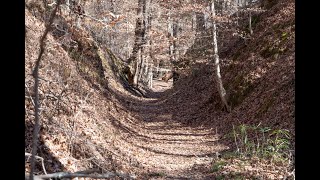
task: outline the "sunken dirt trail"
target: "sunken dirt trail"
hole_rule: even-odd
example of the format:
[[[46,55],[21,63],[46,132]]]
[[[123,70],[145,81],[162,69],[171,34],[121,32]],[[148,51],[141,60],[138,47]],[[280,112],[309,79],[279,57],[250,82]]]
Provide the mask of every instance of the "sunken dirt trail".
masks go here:
[[[154,179],[182,179],[186,178],[199,179],[203,179],[208,172],[209,167],[212,160],[216,156],[216,152],[224,150],[228,147],[218,143],[218,136],[213,128],[207,129],[203,127],[189,127],[179,123],[179,117],[174,112],[178,103],[172,104],[166,104],[167,99],[161,100],[160,95],[166,93],[165,90],[170,88],[171,84],[160,81],[155,81],[153,87],[153,92],[149,93],[149,98],[142,98],[135,102],[131,102],[128,106],[129,111],[134,114],[135,122],[128,120],[116,125],[124,141],[118,148],[129,156],[131,152],[140,152],[135,155],[136,163],[141,167],[148,172],[149,176],[155,174]]]

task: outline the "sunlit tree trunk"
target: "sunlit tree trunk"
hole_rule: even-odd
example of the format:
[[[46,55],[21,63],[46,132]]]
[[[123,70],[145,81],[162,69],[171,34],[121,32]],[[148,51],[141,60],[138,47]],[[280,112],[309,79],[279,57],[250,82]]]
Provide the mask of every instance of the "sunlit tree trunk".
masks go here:
[[[135,32],[135,38],[134,45],[131,56],[130,57],[127,61],[129,65],[129,66],[133,66],[134,70],[134,85],[137,86],[140,66],[140,62],[137,58],[140,56],[141,52],[142,45],[145,43],[144,40],[145,29],[144,26],[144,20],[143,11],[146,5],[146,0],[140,0],[138,1],[137,16]]]
[[[148,84],[149,88],[152,88],[153,82],[153,63],[150,63],[148,71]]]
[[[173,55],[174,50],[174,46],[173,39],[174,39],[173,34],[173,21],[171,17],[171,10],[169,10],[168,21],[168,31],[169,47],[169,53],[170,61],[173,62],[174,60],[174,53]]]
[[[141,82],[143,77],[143,72],[145,65],[146,61],[145,63],[146,60],[145,57],[144,53],[145,55],[145,48],[143,47],[141,47],[140,52],[140,61],[138,61],[139,63],[138,70],[137,68],[138,74],[138,82]]]
[[[114,47],[114,33],[115,29],[113,25],[111,28],[111,32],[109,32],[109,47],[113,47],[112,48]],[[115,4],[114,0],[110,0],[110,9],[109,9],[111,13],[115,14],[115,7],[114,9]],[[111,17],[111,20],[113,21],[116,19],[113,17]],[[112,50],[114,50],[113,48]]]
[[[252,16],[251,15],[251,11],[249,11],[249,28],[250,34],[253,34],[252,26],[251,22]]]
[[[139,71],[140,67],[139,69],[141,62],[141,49],[138,49],[137,56],[137,58],[135,62],[135,67],[133,83],[134,86],[138,86]]]
[[[143,8],[143,26],[145,33],[144,31],[143,39],[144,45],[142,45],[141,50],[141,62],[139,76],[138,81],[142,81],[145,85],[146,84],[148,80],[147,73],[149,72],[147,72],[149,60],[149,52],[150,40],[149,36],[150,26],[149,10],[151,1],[150,0],[146,0],[144,5]]]
[[[173,25],[172,32],[173,30],[173,39],[174,37],[173,44],[173,48],[174,60],[178,60],[179,56],[179,51],[177,50],[178,46],[178,41],[177,43],[178,38],[179,28],[179,20],[176,20],[174,24]]]
[[[231,110],[231,109],[227,102],[226,96],[226,92],[223,86],[222,79],[220,72],[220,65],[218,51],[218,45],[216,31],[216,23],[214,19],[213,20],[212,27],[213,39],[214,57],[213,56],[215,74],[215,78],[218,91],[219,94],[223,105],[229,113]],[[212,18],[215,18],[215,11],[214,4],[214,0],[211,0],[211,12]]]
[[[153,47],[152,46],[153,41],[152,40],[150,37],[150,32],[152,25],[152,16],[151,9],[149,9],[148,16],[147,36],[147,44],[149,45],[148,52],[149,61],[147,62],[150,64],[146,65],[149,67],[147,71],[147,80],[149,88],[152,88],[153,75],[154,59],[152,51]],[[150,0],[149,8],[151,8],[151,6],[152,0]]]

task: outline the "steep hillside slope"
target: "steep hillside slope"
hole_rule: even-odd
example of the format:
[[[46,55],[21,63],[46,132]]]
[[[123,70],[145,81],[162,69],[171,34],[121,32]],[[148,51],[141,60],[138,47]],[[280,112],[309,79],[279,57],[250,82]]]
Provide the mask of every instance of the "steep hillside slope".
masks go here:
[[[115,129],[112,123],[114,119],[121,119],[130,117],[126,110],[123,109],[112,92],[115,91],[119,94],[123,93],[128,96],[131,94],[123,88],[122,84],[111,67],[113,60],[111,58],[112,53],[106,50],[103,51],[98,47],[93,44],[87,46],[93,48],[86,51],[77,51],[77,48],[72,51],[66,51],[62,48],[61,43],[50,34],[48,36],[46,48],[40,68],[40,103],[42,108],[41,113],[41,125],[39,155],[45,159],[47,172],[58,172],[64,170],[73,172],[87,169],[90,167],[101,167],[105,169],[129,172],[127,162],[131,161],[128,157],[122,154],[115,146],[123,145],[116,136]],[[31,152],[31,138],[34,118],[33,109],[33,84],[32,69],[39,52],[39,40],[44,30],[44,25],[41,21],[37,19],[26,9],[26,24],[27,30],[25,44],[25,54],[26,60],[25,64],[26,110],[25,132],[26,152]],[[80,56],[81,60],[76,59],[77,53],[82,53],[88,52],[87,56]],[[91,41],[85,40],[77,39],[79,46]],[[37,168],[39,173],[43,173],[40,164]],[[94,67],[94,58],[97,64],[103,64]],[[91,63],[87,63],[90,58]],[[27,169],[29,164],[25,164]]]
[[[222,67],[221,71],[224,84],[229,98],[229,102],[233,109],[229,114],[221,111],[221,107],[214,80],[213,74],[213,65],[208,61],[212,57],[211,44],[209,40],[203,49],[207,50],[195,55],[193,51],[189,51],[181,60],[187,60],[191,59],[207,63],[197,63],[184,71],[182,77],[168,95],[171,103],[181,103],[181,108],[177,110],[178,113],[187,114],[191,110],[184,108],[187,106],[192,108],[193,116],[180,121],[188,123],[199,124],[212,124],[217,127],[226,126],[221,128],[222,131],[228,131],[232,128],[232,124],[259,124],[260,122],[265,126],[288,129],[294,138],[294,116],[295,60],[295,45],[294,41],[295,37],[295,16],[294,1],[280,1],[269,10],[260,14],[257,21],[253,27],[254,34],[246,41],[239,39],[236,44],[230,44],[229,52],[221,59],[222,63]],[[194,43],[193,47],[200,46]]]

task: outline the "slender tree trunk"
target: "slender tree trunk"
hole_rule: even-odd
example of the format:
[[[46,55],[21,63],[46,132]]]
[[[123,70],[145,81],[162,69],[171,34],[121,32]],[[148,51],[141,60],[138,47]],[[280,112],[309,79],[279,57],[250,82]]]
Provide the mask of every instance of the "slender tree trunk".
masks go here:
[[[168,31],[169,47],[169,55],[171,62],[174,60],[173,51],[174,51],[173,36],[173,22],[171,16],[171,10],[169,10],[168,23]]]
[[[156,72],[156,76],[159,77],[160,76],[159,67],[160,63],[158,62],[157,61]]]
[[[127,26],[126,28],[127,38],[127,59],[129,59],[130,55],[130,49],[129,34],[129,22],[128,18],[127,19],[126,17],[126,22]],[[128,14],[127,12],[126,15],[127,18],[128,16]]]
[[[191,29],[193,32],[194,28],[194,23],[195,25],[194,20],[195,22],[194,18],[195,20],[195,15],[192,15],[191,22]]]
[[[173,41],[173,50],[174,60],[177,60],[179,58],[178,55],[179,51],[177,51],[178,42],[177,41],[178,37],[179,25],[179,20],[176,20],[173,25],[173,29],[172,31],[174,40]]]
[[[149,88],[152,88],[153,82],[153,63],[150,63],[150,66],[148,72],[148,84]]]
[[[198,34],[197,43],[198,43],[202,46],[203,46],[203,42],[204,40],[206,41],[204,38],[203,40],[203,35],[205,31],[205,20],[204,13],[202,12],[196,12],[196,34]]]
[[[239,18],[239,0],[237,0],[237,2],[235,4],[236,8],[235,6],[236,12],[236,25],[238,28],[239,24],[238,20]]]
[[[50,17],[49,21],[46,25],[45,31],[43,35],[40,40],[40,50],[39,55],[36,61],[35,67],[34,67],[32,75],[33,75],[35,82],[34,81],[34,86],[35,102],[34,100],[35,106],[35,122],[33,130],[32,148],[31,163],[30,180],[34,180],[35,158],[37,152],[40,127],[40,113],[39,92],[39,72],[40,64],[42,57],[43,54],[45,50],[45,41],[48,33],[55,17],[58,9],[62,1],[58,0],[55,8],[51,14]]]
[[[109,47],[114,47],[114,33],[115,29],[113,25],[111,28],[111,33],[109,30]],[[110,3],[110,9],[109,9],[111,13],[115,14],[115,10],[114,8],[115,4],[114,0],[111,0]],[[115,18],[113,17],[111,19],[113,22]],[[115,49],[112,48],[113,52]]]
[[[144,56],[145,52],[144,53],[145,49],[143,46],[140,50],[140,61],[138,61],[139,63],[139,68],[137,69],[139,72],[138,77],[138,81],[141,82],[142,80],[143,72],[145,65],[145,54]]]
[[[216,31],[216,23],[214,19],[213,20],[212,29],[213,37],[214,55],[214,60],[213,58],[215,69],[215,78],[219,95],[220,95],[221,100],[223,105],[229,113],[231,110],[231,109],[227,102],[226,96],[226,92],[223,86],[222,80],[220,72],[220,65],[218,51],[218,45]],[[211,0],[211,10],[212,18],[215,18],[215,11],[214,4],[214,0]]]
[[[139,70],[141,55],[140,56],[141,52],[141,48],[140,50],[139,48],[137,54],[138,58],[135,62],[135,71],[134,75],[133,84],[134,86],[138,87]]]
[[[249,28],[250,34],[253,34],[252,26],[251,21],[252,21],[251,18],[252,20],[251,11],[249,11]]]
[[[148,79],[148,84],[149,88],[152,88],[153,80],[153,73],[154,59],[152,51],[153,51],[153,42],[151,38],[150,37],[150,32],[152,25],[152,18],[153,20],[151,13],[151,9],[148,10],[150,10],[148,14],[149,15],[148,18],[147,39],[149,47],[148,50],[149,48],[149,58],[150,58],[148,62],[149,63],[149,67],[147,72],[149,73],[147,73]],[[150,0],[150,3],[149,8],[151,8],[151,6],[152,0]]]

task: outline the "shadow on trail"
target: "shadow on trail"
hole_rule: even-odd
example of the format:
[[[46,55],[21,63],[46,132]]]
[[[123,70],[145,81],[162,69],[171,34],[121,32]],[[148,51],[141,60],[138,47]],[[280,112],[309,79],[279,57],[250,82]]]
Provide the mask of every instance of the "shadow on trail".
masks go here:
[[[156,163],[155,167],[162,168],[167,165],[160,162],[165,159],[170,166],[172,164],[173,169],[177,168],[183,170],[178,166],[180,162],[184,162],[181,167],[187,167],[199,161],[201,163],[208,163],[208,158],[216,157],[216,153],[226,149],[227,145],[220,141],[215,130],[209,127],[194,124],[192,125],[184,122],[184,116],[190,116],[190,114],[195,114],[198,112],[188,112],[188,109],[181,107],[179,103],[175,103],[174,99],[170,99],[170,95],[175,92],[171,89],[163,92],[158,92],[148,91],[148,98],[137,97],[133,95],[129,95],[110,87],[106,95],[114,101],[117,101],[116,106],[118,113],[131,115],[122,118],[110,117],[110,121],[113,127],[118,130],[120,141],[125,143],[125,147],[129,145],[132,151],[143,152],[141,156],[135,157],[138,162],[142,162],[148,167],[148,161],[158,161],[159,165]],[[179,175],[176,179],[182,178]],[[203,158],[207,160],[198,160]],[[175,162],[176,158],[179,162]]]
[[[127,126],[123,124],[123,123],[112,116],[110,118],[111,124],[115,127],[123,133],[124,133],[128,134],[136,139],[140,139],[140,140],[145,142],[150,141],[148,142],[160,141],[171,144],[186,144],[184,143],[193,144],[201,144],[193,142],[193,140],[174,138],[176,139],[162,138],[158,138],[150,136],[140,134],[140,133],[134,130],[134,128],[132,128],[133,125],[131,124],[131,128],[129,125]],[[204,141],[203,144],[211,144],[215,142],[216,141]],[[191,134],[187,134],[190,136],[203,136],[205,135]],[[127,142],[132,143],[127,139],[123,139]],[[170,136],[169,134],[168,138]]]

